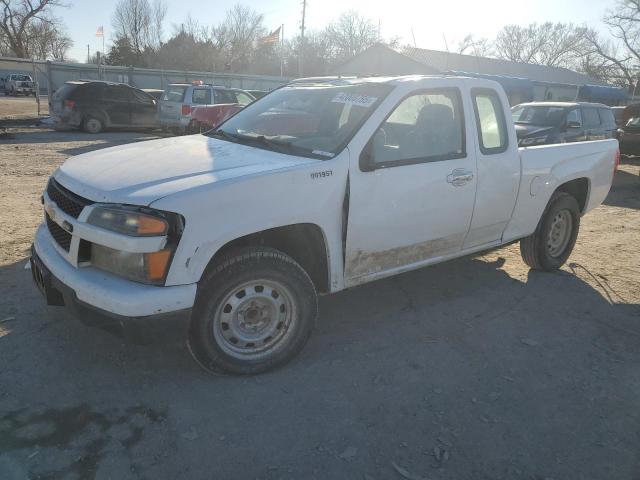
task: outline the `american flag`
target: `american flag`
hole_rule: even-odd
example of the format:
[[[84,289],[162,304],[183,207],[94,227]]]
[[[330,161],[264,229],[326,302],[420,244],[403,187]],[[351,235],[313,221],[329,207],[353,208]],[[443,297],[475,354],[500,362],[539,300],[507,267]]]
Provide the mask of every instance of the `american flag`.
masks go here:
[[[281,27],[280,27],[274,31],[267,36],[260,38],[259,41],[260,44],[266,44],[270,45],[279,43],[280,37]]]
[[[96,32],[96,37],[103,37],[104,35],[104,31],[103,26],[99,26]]]

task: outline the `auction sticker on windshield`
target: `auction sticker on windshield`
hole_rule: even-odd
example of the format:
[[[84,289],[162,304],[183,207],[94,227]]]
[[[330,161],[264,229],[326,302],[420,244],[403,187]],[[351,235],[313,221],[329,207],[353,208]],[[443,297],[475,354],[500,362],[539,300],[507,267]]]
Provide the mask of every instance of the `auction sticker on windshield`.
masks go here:
[[[352,94],[345,92],[340,92],[333,98],[332,103],[341,103],[350,105],[354,105],[369,108],[377,101],[377,97],[373,97],[365,95]]]

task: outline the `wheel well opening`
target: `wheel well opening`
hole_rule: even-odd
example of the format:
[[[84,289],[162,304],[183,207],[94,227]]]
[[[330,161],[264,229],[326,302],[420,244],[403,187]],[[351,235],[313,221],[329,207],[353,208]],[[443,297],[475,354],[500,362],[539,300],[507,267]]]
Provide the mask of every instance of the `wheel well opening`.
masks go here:
[[[319,293],[329,293],[329,274],[326,245],[322,231],[317,225],[305,223],[273,228],[244,236],[231,241],[224,245],[213,257],[209,265],[214,264],[219,258],[228,254],[237,248],[248,247],[271,247],[288,255],[301,265],[310,277]]]
[[[557,190],[563,192],[567,193],[571,195],[575,198],[579,205],[580,211],[583,213],[586,207],[588,194],[589,190],[589,182],[587,178],[580,178],[568,182],[560,186]]]

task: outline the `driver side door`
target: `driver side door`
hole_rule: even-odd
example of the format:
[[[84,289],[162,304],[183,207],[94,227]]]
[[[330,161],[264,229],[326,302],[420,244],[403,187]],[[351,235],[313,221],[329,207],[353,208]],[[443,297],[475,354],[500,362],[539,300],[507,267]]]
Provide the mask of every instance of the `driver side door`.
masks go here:
[[[351,286],[419,266],[428,260],[456,253],[461,249],[470,226],[473,211],[477,180],[473,142],[467,140],[467,127],[460,89],[447,87],[418,91],[402,99],[379,127],[363,151],[359,168],[352,168],[350,175],[350,192],[345,261],[345,285]]]

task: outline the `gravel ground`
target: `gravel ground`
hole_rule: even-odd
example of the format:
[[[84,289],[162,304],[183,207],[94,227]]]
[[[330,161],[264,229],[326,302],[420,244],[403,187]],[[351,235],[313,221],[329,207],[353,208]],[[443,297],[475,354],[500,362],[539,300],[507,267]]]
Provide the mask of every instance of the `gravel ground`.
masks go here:
[[[156,345],[131,346],[101,331],[86,328],[58,308],[46,308],[24,267],[28,248],[41,215],[38,198],[49,174],[69,155],[151,136],[142,134],[108,133],[95,136],[30,129],[17,131],[15,139],[0,142],[0,479],[207,479],[524,479],[640,479],[640,192],[639,161],[624,163],[606,203],[584,218],[575,253],[560,273],[529,272],[520,259],[517,245],[376,282],[322,299],[317,331],[298,359],[276,372],[251,378],[219,377],[203,373],[190,359],[178,329],[168,330]]]
[[[0,119],[11,119],[34,118],[38,118],[38,112],[36,98],[32,96],[19,96],[15,97],[7,96],[0,96]],[[48,98],[45,94],[40,97],[40,116],[48,115]],[[4,93],[0,93],[0,95],[4,95]]]

